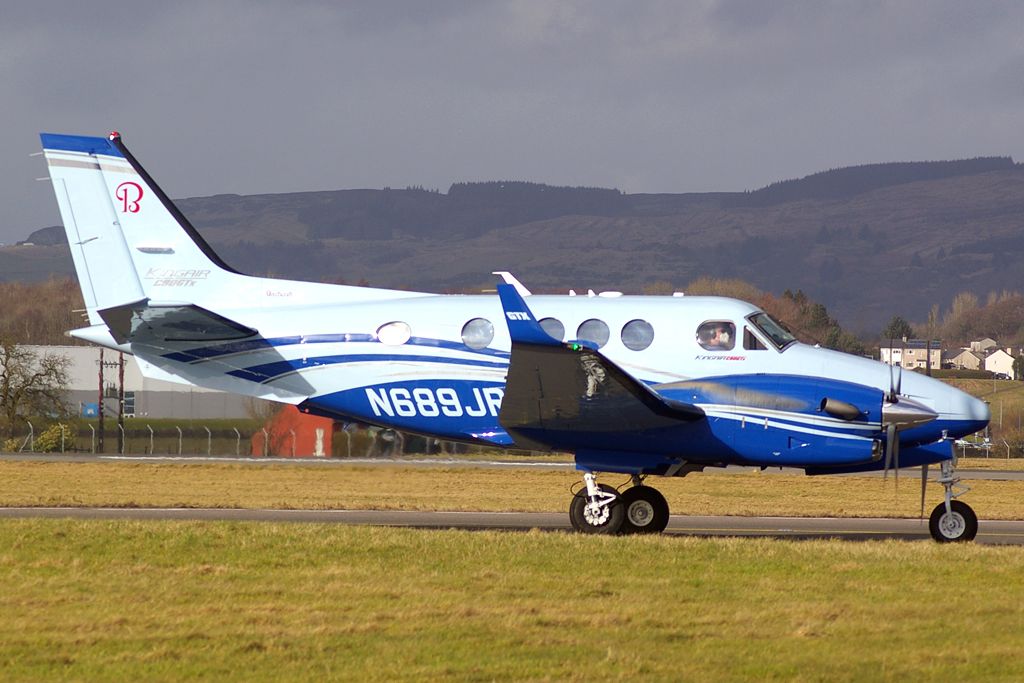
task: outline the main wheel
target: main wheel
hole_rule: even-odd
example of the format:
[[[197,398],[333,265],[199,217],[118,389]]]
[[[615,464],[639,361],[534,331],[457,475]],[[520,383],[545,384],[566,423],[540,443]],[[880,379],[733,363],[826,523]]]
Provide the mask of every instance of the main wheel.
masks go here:
[[[951,511],[947,512],[945,503],[941,503],[931,512],[929,527],[932,538],[939,543],[955,542],[968,542],[974,539],[978,530],[978,519],[972,508],[967,504],[957,500],[953,500],[950,505]]]
[[[633,486],[625,491],[620,498],[620,503],[624,510],[624,519],[621,531],[625,533],[660,533],[665,529],[669,521],[669,506],[665,498],[658,490],[648,486]]]
[[[572,525],[579,532],[591,534],[618,534],[623,524],[624,510],[619,500],[612,501],[611,503],[596,510],[590,508],[586,486],[576,493],[571,502],[569,512]],[[602,491],[618,495],[617,490],[606,484],[597,485]]]

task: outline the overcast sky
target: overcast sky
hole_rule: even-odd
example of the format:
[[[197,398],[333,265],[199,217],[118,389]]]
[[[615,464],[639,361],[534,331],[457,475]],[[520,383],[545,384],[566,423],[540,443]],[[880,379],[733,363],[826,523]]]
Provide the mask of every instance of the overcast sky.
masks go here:
[[[0,172],[0,242],[22,239],[33,229],[59,223],[58,212],[41,158],[33,158],[40,131],[102,135],[114,128],[171,197],[417,185],[445,190],[454,181],[507,179],[611,187],[630,192],[680,192],[748,189],[838,166],[898,160],[931,160],[1006,154],[1024,162],[1024,3],[951,0],[922,2],[789,2],[778,0],[488,2],[481,0],[326,2],[296,0],[179,2],[36,0],[5,2],[0,10]]]

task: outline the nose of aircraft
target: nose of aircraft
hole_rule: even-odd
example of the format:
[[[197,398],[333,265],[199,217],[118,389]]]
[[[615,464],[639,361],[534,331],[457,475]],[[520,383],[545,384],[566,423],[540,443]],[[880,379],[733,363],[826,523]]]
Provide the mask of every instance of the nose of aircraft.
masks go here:
[[[962,391],[951,388],[951,419],[958,423],[955,434],[950,435],[958,437],[967,435],[983,429],[987,426],[990,420],[990,409],[988,404]]]

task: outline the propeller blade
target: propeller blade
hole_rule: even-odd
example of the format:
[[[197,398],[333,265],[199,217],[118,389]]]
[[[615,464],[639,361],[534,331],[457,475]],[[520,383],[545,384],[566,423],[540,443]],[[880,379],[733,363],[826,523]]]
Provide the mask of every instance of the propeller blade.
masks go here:
[[[928,479],[928,473],[929,465],[925,463],[922,467],[921,494],[920,505],[920,519],[923,520],[924,516],[926,487]]]
[[[889,424],[886,429],[886,442],[885,451],[884,474],[884,479],[887,480],[888,473],[892,463],[893,454],[896,431],[896,424]]]
[[[899,473],[900,468],[899,461],[899,455],[900,447],[898,435],[894,431],[895,439],[893,445],[895,485],[895,490],[898,491]]]
[[[901,394],[902,367],[902,365],[896,365],[895,368],[895,380],[894,395],[897,396]]]

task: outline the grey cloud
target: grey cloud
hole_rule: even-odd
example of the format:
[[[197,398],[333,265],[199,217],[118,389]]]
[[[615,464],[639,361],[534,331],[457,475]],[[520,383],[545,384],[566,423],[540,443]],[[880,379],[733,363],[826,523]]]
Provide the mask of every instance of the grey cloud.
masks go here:
[[[930,159],[1020,152],[1022,6],[1012,3],[790,2],[484,2],[257,2],[58,2],[6,8],[0,27],[0,92],[5,92],[5,121],[0,136],[9,159],[2,168],[0,241],[10,241],[59,219],[49,188],[31,179],[46,172],[35,158],[39,130],[99,134],[119,126],[127,142],[173,196],[417,184],[445,189],[452,181],[515,178],[556,183],[616,186],[629,191],[741,190],[839,165],[902,159]]]

